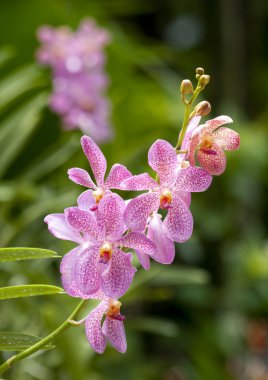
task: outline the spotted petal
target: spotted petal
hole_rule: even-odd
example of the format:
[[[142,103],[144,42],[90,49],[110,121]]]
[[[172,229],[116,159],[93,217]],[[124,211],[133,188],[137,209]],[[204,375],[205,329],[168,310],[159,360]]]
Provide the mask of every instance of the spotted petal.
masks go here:
[[[97,215],[100,224],[102,229],[102,234],[104,238],[108,241],[113,242],[120,238],[122,236],[124,229],[123,213],[125,208],[125,203],[123,199],[119,195],[115,194],[109,194],[104,197],[100,202],[98,206]]]
[[[93,182],[88,172],[83,169],[77,168],[72,168],[68,170],[68,175],[70,179],[71,180],[77,184],[93,189],[96,189],[96,185]]]
[[[133,176],[129,178],[122,183],[122,189],[126,190],[130,190],[137,191],[154,189],[154,188],[158,187],[158,185],[156,181],[155,181],[150,177],[148,173],[141,173],[143,174]]]
[[[113,165],[107,178],[105,183],[105,187],[108,189],[121,189],[121,183],[128,178],[132,176],[131,172],[124,166],[120,164],[116,164],[114,165]]]
[[[70,226],[76,230],[79,231],[85,232],[90,240],[94,240],[98,239],[99,235],[99,231],[95,216],[92,212],[86,211],[81,209],[77,207],[72,207],[65,209],[65,213],[66,219]]]
[[[104,176],[106,171],[107,165],[106,159],[100,149],[97,145],[91,138],[87,136],[83,136],[81,139],[81,142],[83,150],[88,160],[95,177],[98,187],[102,187],[104,183]]]
[[[48,228],[51,233],[59,239],[68,240],[78,243],[78,244],[83,243],[83,240],[79,232],[72,228],[67,222],[64,214],[50,214],[45,217],[44,221],[48,224]]]
[[[229,128],[224,127],[220,128],[216,131],[213,134],[215,138],[215,142],[219,145],[225,150],[229,150],[230,151],[238,149],[240,145],[240,138],[239,134],[231,129]]]
[[[175,246],[173,241],[167,237],[163,230],[162,221],[159,214],[155,213],[152,218],[149,224],[148,229],[148,235],[149,239],[153,241],[157,248],[156,252],[152,256],[153,259],[163,264],[170,264],[173,262],[175,255]]]
[[[149,270],[150,268],[150,256],[141,252],[140,252],[136,250],[136,254],[139,261],[142,266],[145,270]]]
[[[107,317],[106,318],[103,324],[102,331],[102,332],[106,337],[114,348],[118,351],[122,353],[126,353],[127,345],[125,331],[123,323],[123,321],[118,320]]]
[[[166,235],[172,240],[181,243],[187,241],[191,237],[193,228],[193,218],[191,213],[188,207],[185,203],[180,196],[175,196],[168,211],[168,213],[163,223],[163,230]]]
[[[130,248],[146,254],[151,256],[155,254],[156,252],[156,244],[146,237],[143,233],[139,232],[130,232],[121,239],[118,242],[118,244],[123,246],[124,247]]]
[[[196,192],[201,192],[207,190],[210,185],[212,181],[212,176],[207,173],[207,171],[199,167],[188,166],[188,167],[179,171],[177,177],[175,184],[175,188],[177,191]]]
[[[106,301],[102,301],[96,308],[91,311],[86,320],[85,329],[86,327],[86,335],[89,342],[89,343],[94,351],[100,354],[103,353],[106,347],[106,338],[102,332],[101,322],[104,314],[107,310],[108,306],[108,302]]]
[[[74,297],[78,297],[79,293],[76,286],[74,272],[74,268],[75,262],[78,256],[81,251],[81,247],[76,247],[68,253],[63,257],[60,266],[61,278],[63,287],[67,294]]]
[[[199,163],[209,174],[214,175],[221,175],[224,171],[226,167],[226,159],[225,154],[223,150],[219,145],[215,144],[213,144],[210,149],[209,151],[204,150],[199,150],[196,155]]]
[[[159,207],[159,194],[155,192],[143,194],[131,200],[126,207],[124,214],[124,219],[126,224],[129,229],[136,231],[144,231],[147,224],[147,220],[149,216],[153,211],[157,211]]]
[[[80,292],[83,296],[80,298],[88,298],[88,296],[98,291],[100,287],[99,261],[99,247],[91,247],[82,251],[78,256],[74,264],[74,279],[77,287]]]
[[[158,140],[150,147],[148,154],[148,160],[149,164],[152,168],[152,169],[156,171],[160,179],[160,183],[163,185],[168,185],[172,184],[175,180],[175,175],[178,164],[177,156],[175,150],[170,143],[164,140]]]
[[[111,259],[107,268],[103,271],[101,275],[102,279],[102,289],[107,296],[113,298],[120,298],[128,289],[133,279],[136,270],[131,263],[132,255],[128,253],[125,253],[119,250],[114,250]]]
[[[186,133],[181,147],[182,150],[188,149],[188,144],[191,137],[194,131],[197,127],[198,126],[201,119],[201,116],[193,116],[190,121],[187,127]]]
[[[207,133],[212,132],[217,128],[221,127],[222,125],[232,123],[233,121],[230,117],[225,115],[222,115],[210,120],[209,120],[205,123],[205,127],[203,129],[202,133]]]

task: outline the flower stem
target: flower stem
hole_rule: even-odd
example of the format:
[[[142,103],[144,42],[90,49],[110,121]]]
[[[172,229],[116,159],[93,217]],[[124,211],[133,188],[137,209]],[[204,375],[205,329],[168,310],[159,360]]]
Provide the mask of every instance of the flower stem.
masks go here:
[[[82,308],[85,304],[87,300],[82,300],[75,309],[69,317],[55,330],[50,334],[32,346],[23,351],[16,355],[10,358],[0,366],[0,374],[4,373],[5,372],[15,363],[20,361],[38,351],[42,349],[45,345],[49,343],[53,340],[60,334],[72,326],[72,324],[70,321],[74,319],[78,314]]]

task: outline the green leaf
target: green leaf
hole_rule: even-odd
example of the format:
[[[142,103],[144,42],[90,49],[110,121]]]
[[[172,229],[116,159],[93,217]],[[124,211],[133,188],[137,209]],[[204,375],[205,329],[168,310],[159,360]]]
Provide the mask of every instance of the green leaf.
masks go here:
[[[30,347],[41,340],[41,338],[29,335],[24,334],[20,334],[12,332],[0,332],[0,351],[22,351]],[[43,347],[43,349],[51,349],[55,347],[51,344],[48,344]]]
[[[64,291],[62,288],[54,286],[41,284],[36,284],[32,285],[24,285],[16,286],[4,287],[0,288],[0,300],[15,298],[44,295],[55,294],[63,293]]]
[[[35,248],[20,248],[14,247],[16,248],[0,248],[0,262],[14,261],[21,260],[36,259],[61,257],[55,252],[50,250]]]

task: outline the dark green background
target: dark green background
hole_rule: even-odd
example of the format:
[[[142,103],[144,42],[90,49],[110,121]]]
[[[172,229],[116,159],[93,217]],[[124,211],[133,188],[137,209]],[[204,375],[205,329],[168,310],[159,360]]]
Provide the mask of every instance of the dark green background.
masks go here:
[[[60,120],[45,107],[50,89],[50,72],[34,64],[34,56],[38,43],[35,37],[36,28],[42,24],[78,26],[80,19],[90,16],[112,32],[113,40],[107,51],[110,84],[108,94],[113,105],[112,122],[116,138],[103,147],[110,167],[115,161],[126,165],[136,174],[147,170],[147,150],[157,138],[163,138],[175,144],[182,121],[183,109],[178,92],[180,80],[185,78],[194,79],[195,66],[203,66],[211,76],[211,83],[203,96],[212,103],[212,118],[221,114],[230,115],[234,120],[233,128],[241,134],[240,151],[228,153],[227,171],[220,177],[214,177],[213,185],[206,193],[194,194],[191,207],[195,220],[195,228],[191,241],[177,247],[176,261],[166,268],[155,262],[148,273],[140,269],[130,290],[122,299],[122,311],[127,317],[125,325],[128,339],[128,351],[124,356],[109,348],[102,357],[94,354],[87,342],[82,327],[68,331],[57,340],[57,348],[17,364],[4,378],[14,380],[141,380],[230,380],[234,379],[265,380],[268,373],[266,327],[268,304],[267,194],[268,88],[268,3],[264,0],[187,0],[146,1],[142,0],[45,0],[12,0],[0,2],[0,240],[2,246],[33,246],[53,249],[63,256],[73,245],[53,238],[42,221],[45,215],[75,204],[77,196],[82,189],[67,180],[67,169],[74,166],[89,168],[80,148],[81,131],[63,132],[60,128]],[[59,295],[1,302],[0,330],[22,332],[44,337],[65,319],[77,302],[66,295]],[[57,260],[41,260],[37,262],[6,263],[1,265],[0,286],[33,283],[60,284]],[[253,344],[252,336],[257,339],[261,335],[261,341]],[[10,354],[2,353],[2,361]],[[261,325],[261,334],[255,325]]]

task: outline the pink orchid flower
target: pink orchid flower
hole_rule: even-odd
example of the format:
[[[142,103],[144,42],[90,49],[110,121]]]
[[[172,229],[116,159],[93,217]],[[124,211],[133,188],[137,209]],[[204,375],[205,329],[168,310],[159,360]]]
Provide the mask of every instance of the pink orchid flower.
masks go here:
[[[103,353],[106,347],[107,341],[109,341],[112,346],[121,353],[125,353],[127,348],[127,344],[123,322],[125,318],[120,312],[121,303],[117,300],[113,299],[105,299],[94,309],[90,313],[86,319],[86,335],[89,342],[94,351],[100,354]],[[102,319],[105,314],[106,316],[102,326]]]
[[[194,167],[196,163],[196,159],[205,170],[212,175],[219,175],[223,173],[226,167],[226,159],[224,151],[225,150],[229,151],[238,149],[240,144],[240,138],[238,133],[227,127],[222,127],[223,124],[232,123],[232,119],[227,116],[220,116],[208,121],[193,131],[189,149],[189,162]]]
[[[113,165],[105,181],[104,178],[107,167],[107,163],[105,157],[100,149],[94,141],[89,136],[83,136],[81,139],[81,144],[84,152],[89,162],[91,168],[96,180],[96,185],[92,180],[88,172],[80,168],[73,168],[68,170],[69,177],[73,182],[94,190],[92,192],[91,190],[92,198],[88,192],[85,196],[88,200],[93,208],[92,210],[96,209],[96,206],[107,192],[111,189],[122,189],[121,184],[124,180],[132,176],[125,166],[118,164]]]
[[[61,264],[62,282],[67,293],[73,296],[78,296],[82,298],[92,298],[93,294],[101,290],[107,297],[118,298],[122,296],[128,289],[133,279],[136,269],[131,265],[132,255],[121,250],[123,246],[146,254],[153,255],[156,249],[156,245],[143,234],[139,232],[131,232],[123,236],[126,229],[123,218],[123,213],[125,209],[125,202],[119,195],[111,193],[100,200],[97,212],[87,211],[78,207],[73,207],[65,209],[65,214],[55,214],[49,215],[44,219],[48,225],[50,232],[60,239],[71,240],[80,245],[64,256]]]
[[[164,140],[157,140],[151,147],[148,154],[148,161],[153,170],[155,170],[159,179],[160,184],[154,180],[146,173],[129,178],[124,181],[122,185],[126,190],[150,190],[147,193],[140,195],[129,202],[124,213],[124,219],[127,226],[130,230],[143,231],[146,229],[149,216],[154,212],[157,212],[159,208],[167,210],[167,215],[161,227],[169,239],[178,242],[183,242],[189,239],[192,233],[193,227],[193,219],[189,207],[191,198],[189,193],[205,191],[211,184],[212,178],[204,169],[190,166],[186,168],[181,168],[175,150],[170,143]]]

